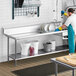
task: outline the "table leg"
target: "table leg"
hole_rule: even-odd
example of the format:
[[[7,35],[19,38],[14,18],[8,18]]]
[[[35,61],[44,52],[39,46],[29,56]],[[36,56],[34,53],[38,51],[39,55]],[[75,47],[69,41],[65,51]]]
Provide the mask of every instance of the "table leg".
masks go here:
[[[14,60],[15,66],[17,66],[17,60],[16,59]]]
[[[55,76],[57,76],[58,70],[58,65],[59,64],[55,63]]]
[[[17,55],[17,40],[15,40],[15,67],[17,64],[17,59],[16,61]]]
[[[7,37],[7,49],[8,55],[7,53],[8,57],[7,55],[8,59],[8,63],[9,61],[9,37]]]
[[[72,69],[72,76],[74,76],[74,69]]]

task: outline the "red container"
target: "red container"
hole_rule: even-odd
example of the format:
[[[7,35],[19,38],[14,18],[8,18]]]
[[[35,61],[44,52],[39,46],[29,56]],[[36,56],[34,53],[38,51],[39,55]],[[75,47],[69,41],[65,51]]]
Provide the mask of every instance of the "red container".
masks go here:
[[[30,47],[29,50],[29,55],[32,56],[34,55],[34,47]]]

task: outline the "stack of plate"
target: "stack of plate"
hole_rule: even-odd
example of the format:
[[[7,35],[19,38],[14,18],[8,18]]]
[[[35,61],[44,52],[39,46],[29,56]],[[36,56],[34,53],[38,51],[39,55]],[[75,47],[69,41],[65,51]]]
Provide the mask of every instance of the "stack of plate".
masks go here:
[[[55,27],[54,24],[48,24],[44,25],[41,25],[41,31],[44,32],[51,32],[55,31]]]
[[[54,24],[50,24],[48,28],[49,32],[51,32],[55,31],[55,25]]]

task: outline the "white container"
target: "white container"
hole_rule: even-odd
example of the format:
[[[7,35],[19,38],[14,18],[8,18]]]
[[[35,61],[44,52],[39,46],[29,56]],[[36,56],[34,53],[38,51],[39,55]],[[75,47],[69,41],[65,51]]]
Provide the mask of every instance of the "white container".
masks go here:
[[[32,41],[31,44],[32,47],[34,47],[34,55],[37,55],[38,54],[38,50],[39,42],[37,41]]]
[[[51,44],[52,43],[48,42],[43,44],[44,48],[44,51],[49,52],[51,51]]]
[[[56,42],[55,41],[51,41],[51,50],[54,51],[55,51],[56,47]]]
[[[29,55],[29,48],[31,45],[31,43],[21,43],[21,49],[22,47],[21,54],[27,56]]]

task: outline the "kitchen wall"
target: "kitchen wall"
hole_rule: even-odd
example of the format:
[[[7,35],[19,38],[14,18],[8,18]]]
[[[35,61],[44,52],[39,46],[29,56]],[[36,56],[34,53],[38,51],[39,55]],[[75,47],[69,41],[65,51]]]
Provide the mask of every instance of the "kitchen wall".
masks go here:
[[[53,21],[55,20],[53,19],[57,19],[59,22],[61,19],[60,14],[61,6],[62,8],[61,0],[58,0],[58,8],[56,5],[56,0],[41,0],[41,4],[42,4],[40,8],[40,16],[38,17],[29,17],[23,16],[17,17],[16,16],[14,20],[12,20],[12,0],[1,0],[0,3],[0,62],[7,61],[7,39],[3,34],[2,28],[5,27],[7,28],[12,27],[26,26],[42,23],[47,23]],[[55,11],[55,12],[52,11],[56,10]]]

